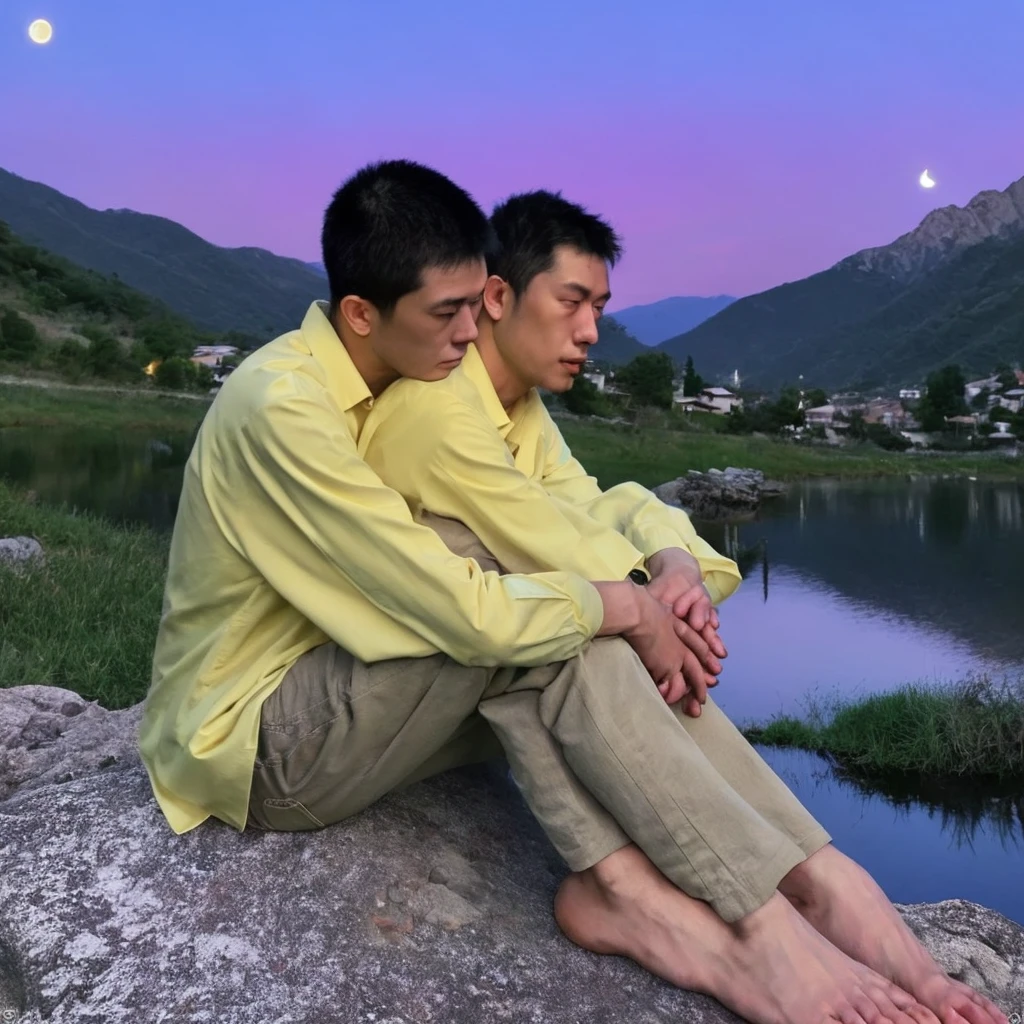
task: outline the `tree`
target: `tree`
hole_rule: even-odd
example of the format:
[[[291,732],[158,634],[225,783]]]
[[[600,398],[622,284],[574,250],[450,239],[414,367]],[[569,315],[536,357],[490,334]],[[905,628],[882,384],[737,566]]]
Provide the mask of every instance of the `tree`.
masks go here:
[[[39,342],[37,330],[32,322],[20,316],[15,310],[6,309],[0,319],[0,358],[22,361],[29,359],[38,350]]]
[[[668,409],[672,407],[674,394],[673,383],[675,368],[670,356],[663,352],[640,354],[618,373],[615,381],[625,388],[638,404]]]
[[[828,404],[829,401],[827,393],[821,388],[812,388],[804,392],[804,408],[807,409],[819,408]]]
[[[155,359],[168,360],[176,356],[187,356],[194,350],[194,337],[182,324],[169,319],[161,319],[147,322],[138,333],[138,338]]]
[[[155,381],[158,387],[170,390],[184,390],[190,386],[194,380],[193,365],[190,361],[180,356],[174,356],[162,361],[157,367],[155,373]]]
[[[926,383],[926,392],[919,405],[918,416],[923,429],[930,432],[941,431],[946,428],[946,418],[967,413],[967,406],[964,400],[966,382],[962,371],[959,366],[949,365],[929,374]]]
[[[695,397],[704,389],[705,383],[702,377],[696,373],[692,356],[688,355],[686,360],[684,373],[683,386],[683,393],[684,397]]]
[[[567,411],[579,415],[596,415],[603,411],[603,403],[601,393],[595,383],[581,375],[576,377],[571,389],[562,395],[562,401]]]
[[[971,407],[977,411],[983,411],[988,408],[988,403],[991,392],[988,388],[984,388],[971,399]]]

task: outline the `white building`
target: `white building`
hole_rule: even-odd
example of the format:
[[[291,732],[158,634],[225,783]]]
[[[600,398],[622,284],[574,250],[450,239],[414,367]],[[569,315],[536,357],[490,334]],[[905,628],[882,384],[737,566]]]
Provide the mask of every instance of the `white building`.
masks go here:
[[[805,413],[805,422],[807,426],[812,426],[816,425],[825,426],[832,426],[837,411],[834,405],[829,404],[804,411]]]
[[[735,408],[741,408],[743,403],[742,399],[727,389],[719,387],[709,387],[701,391],[698,397],[704,402],[712,406],[716,412],[723,415],[729,413]]]
[[[598,391],[605,392],[606,384],[606,374],[594,371],[592,372],[583,372],[582,377],[594,384]]]
[[[899,398],[902,400],[920,400],[922,396],[921,390],[918,388],[904,388],[899,391]]]
[[[1009,411],[1015,413],[1019,413],[1024,405],[1024,388],[1015,388],[1005,392],[997,398],[998,404]]]
[[[966,383],[965,388],[965,398],[969,402],[980,393],[985,390],[991,391],[999,387],[999,381],[995,376]]]
[[[223,359],[228,356],[235,355],[240,351],[237,347],[228,345],[205,345],[196,347],[190,359],[193,363],[205,365],[212,368],[220,366]]]

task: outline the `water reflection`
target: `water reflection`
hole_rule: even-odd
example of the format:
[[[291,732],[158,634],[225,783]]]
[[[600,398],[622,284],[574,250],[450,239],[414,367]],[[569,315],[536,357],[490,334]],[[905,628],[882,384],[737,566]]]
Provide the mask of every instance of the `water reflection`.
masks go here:
[[[1024,851],[1024,823],[1021,794],[990,792],[970,799],[965,792],[947,793],[935,785],[925,796],[892,781],[876,782],[837,775],[825,760],[807,752],[762,748],[762,755],[832,836],[835,845],[869,870],[892,900],[911,903],[962,897],[990,907],[1020,923],[1024,923],[1024,886],[1020,886],[1021,856]]]
[[[191,436],[150,437],[144,434],[101,431],[33,430],[24,428],[0,429],[0,478],[35,493],[43,501],[96,512],[118,522],[140,522],[168,531],[173,525],[179,498],[182,469],[189,455]]]
[[[773,570],[783,569],[817,589],[823,587],[850,602],[944,633],[971,647],[978,658],[993,663],[1024,664],[1024,532],[1024,485],[1017,483],[985,483],[960,480],[897,480],[858,482],[821,481],[794,485],[788,494],[765,505],[756,520],[733,525],[704,524],[701,532],[756,572],[759,550],[763,578],[770,558]]]

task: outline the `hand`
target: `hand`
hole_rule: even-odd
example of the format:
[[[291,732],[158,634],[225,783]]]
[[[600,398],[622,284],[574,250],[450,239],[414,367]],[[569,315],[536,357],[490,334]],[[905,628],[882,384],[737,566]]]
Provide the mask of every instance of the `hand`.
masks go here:
[[[721,622],[712,604],[709,593],[702,583],[702,573],[697,558],[681,548],[665,548],[648,559],[648,565],[653,577],[647,590],[661,602],[671,606],[675,615],[683,620],[700,634],[716,657],[725,658],[728,652],[717,633]]]
[[[709,620],[713,609],[710,598],[702,582],[702,573],[699,563],[695,557],[681,548],[665,548],[648,558],[648,566],[652,576],[648,589],[661,602],[674,608],[678,601],[692,592],[697,591],[687,603],[686,617],[693,621],[688,622],[697,631],[702,630]]]
[[[683,621],[677,618],[674,624],[675,632],[686,648],[680,673],[671,680],[664,681],[657,687],[669,706],[680,701],[684,701],[683,712],[692,717],[699,717],[702,705],[707,702],[707,690],[717,684],[717,675],[721,670],[721,664],[711,652],[705,640]]]

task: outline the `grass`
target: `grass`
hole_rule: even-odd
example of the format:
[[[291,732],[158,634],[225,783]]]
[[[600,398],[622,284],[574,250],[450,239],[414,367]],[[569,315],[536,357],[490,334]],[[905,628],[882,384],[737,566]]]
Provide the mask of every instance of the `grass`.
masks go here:
[[[169,539],[149,529],[118,527],[100,518],[34,504],[0,483],[0,534],[35,536],[47,553],[44,566],[17,569],[0,563],[0,688],[30,683],[63,687],[110,708],[125,708],[141,700],[148,689],[152,655],[160,613]]]
[[[995,455],[890,453],[869,445],[848,449],[815,447],[757,437],[651,427],[637,429],[627,426],[577,420],[562,420],[559,425],[576,458],[607,487],[629,478],[650,487],[684,475],[689,469],[703,470],[733,466],[760,469],[769,478],[783,481],[818,477],[853,478],[904,476],[911,473],[971,475],[984,479],[1024,479],[1024,460]]]
[[[997,780],[1024,779],[1024,678],[997,684],[985,678],[970,678],[935,688],[910,685],[859,701],[835,701],[825,708],[812,706],[809,722],[782,716],[764,725],[743,730],[750,741],[772,746],[793,747],[826,755],[844,770],[861,777],[909,774],[950,780],[960,778]]]
[[[58,385],[46,386],[12,385],[0,383],[0,427],[66,427],[120,430],[148,430],[164,432],[189,432],[200,422],[209,404],[206,399],[186,398],[134,389],[112,390],[90,390]]]

